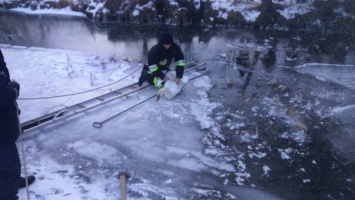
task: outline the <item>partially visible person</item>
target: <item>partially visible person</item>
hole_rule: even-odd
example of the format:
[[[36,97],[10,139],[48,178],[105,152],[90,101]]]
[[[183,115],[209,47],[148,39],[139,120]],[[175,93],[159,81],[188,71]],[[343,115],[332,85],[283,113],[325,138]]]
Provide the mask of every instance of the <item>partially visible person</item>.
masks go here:
[[[175,77],[173,81],[178,84],[183,77],[185,64],[184,56],[179,45],[174,42],[173,37],[170,33],[163,34],[158,43],[152,47],[148,53],[148,62],[143,68],[141,75],[139,79],[138,84],[140,87],[146,81],[151,84],[158,88],[163,86],[165,82],[169,80],[168,76],[166,76],[166,72],[170,70],[169,67],[173,60],[176,64],[175,71],[176,72]]]
[[[1,50],[0,51],[0,128],[0,196],[0,200],[14,200],[18,199],[17,194],[20,186],[26,185],[26,178],[21,178],[21,165],[18,150],[16,145],[16,141],[21,133],[19,118],[19,111],[16,100],[19,95],[20,85],[14,80],[10,80],[10,75],[8,70]],[[30,175],[27,179],[27,184],[34,183],[35,177]]]

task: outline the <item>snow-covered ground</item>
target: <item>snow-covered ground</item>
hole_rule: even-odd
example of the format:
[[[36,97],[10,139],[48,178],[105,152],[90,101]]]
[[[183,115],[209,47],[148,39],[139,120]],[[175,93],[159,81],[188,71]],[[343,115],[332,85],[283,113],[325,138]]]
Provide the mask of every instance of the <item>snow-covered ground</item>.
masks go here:
[[[112,84],[123,77],[125,71],[132,72],[136,70],[138,75],[142,63],[130,63],[123,61],[112,62],[107,58],[83,54],[83,53],[56,49],[48,50],[41,48],[16,47],[1,45],[7,55],[6,61],[15,78],[25,86],[21,88],[21,107],[25,107],[29,112],[24,112],[21,118],[23,122],[28,120],[62,108],[69,105],[80,102],[94,96],[105,93],[136,81],[137,77],[132,76],[119,82],[116,84]],[[82,92],[80,95],[70,95]],[[108,84],[112,85],[106,87],[102,87]]]
[[[15,8],[11,9],[12,11],[21,12],[28,14],[42,14],[47,15],[45,14],[52,15],[60,15],[71,16],[86,17],[84,13],[77,12],[72,10],[70,7],[65,7],[67,8],[59,9],[45,9],[33,10],[29,8]]]

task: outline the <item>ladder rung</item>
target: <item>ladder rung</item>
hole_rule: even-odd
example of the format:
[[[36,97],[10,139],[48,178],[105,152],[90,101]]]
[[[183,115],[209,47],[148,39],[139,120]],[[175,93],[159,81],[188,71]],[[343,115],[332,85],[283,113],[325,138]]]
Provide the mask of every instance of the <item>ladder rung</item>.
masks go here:
[[[128,87],[132,89],[136,89],[138,88],[134,85]]]
[[[82,108],[86,108],[87,107],[79,103],[78,105],[77,103],[78,106]]]
[[[95,97],[98,99],[102,101],[104,101],[106,100],[101,97]]]

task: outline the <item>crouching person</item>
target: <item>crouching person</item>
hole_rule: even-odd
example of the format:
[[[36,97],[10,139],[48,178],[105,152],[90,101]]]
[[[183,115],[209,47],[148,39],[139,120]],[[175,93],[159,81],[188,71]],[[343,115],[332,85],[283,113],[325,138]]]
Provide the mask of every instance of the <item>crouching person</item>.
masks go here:
[[[170,70],[170,64],[174,61],[176,65],[175,69],[176,73],[174,78],[173,76],[173,80],[177,85],[183,77],[185,65],[185,59],[180,46],[175,43],[173,37],[170,33],[163,34],[158,43],[152,47],[148,53],[148,62],[143,68],[139,80],[138,85],[141,86],[146,81],[152,85],[158,88],[163,87],[164,83],[170,79],[165,73]]]

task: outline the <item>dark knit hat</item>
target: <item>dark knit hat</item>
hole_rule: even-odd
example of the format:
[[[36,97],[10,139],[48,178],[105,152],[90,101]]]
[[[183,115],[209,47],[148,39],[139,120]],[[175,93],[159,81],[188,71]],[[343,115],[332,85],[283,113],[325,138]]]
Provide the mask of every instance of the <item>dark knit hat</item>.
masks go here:
[[[174,42],[173,37],[170,33],[166,33],[162,35],[161,39],[161,43],[164,44],[173,44]]]

